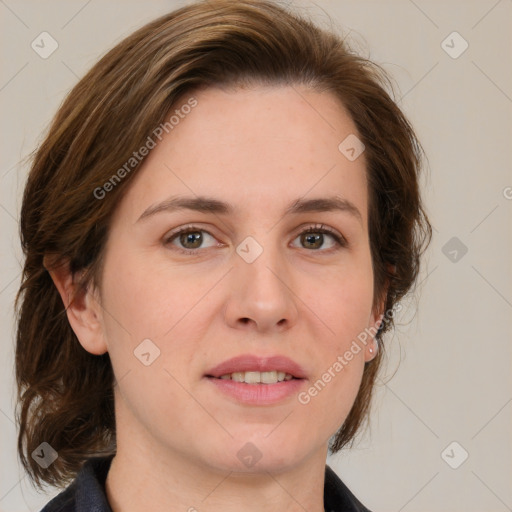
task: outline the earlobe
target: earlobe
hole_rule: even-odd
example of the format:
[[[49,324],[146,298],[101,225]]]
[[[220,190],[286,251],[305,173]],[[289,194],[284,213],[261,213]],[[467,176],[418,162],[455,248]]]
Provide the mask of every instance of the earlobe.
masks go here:
[[[108,348],[106,343],[102,326],[102,310],[97,297],[94,297],[94,290],[88,288],[85,290],[79,288],[77,276],[72,274],[69,268],[69,262],[65,262],[57,266],[51,264],[49,259],[46,255],[43,260],[43,264],[48,271],[62,299],[69,322],[79,341],[83,348],[90,353],[96,355],[104,354]]]
[[[371,332],[374,333],[369,344],[368,344],[365,355],[365,362],[368,362],[375,358],[379,349],[379,345],[377,337],[377,333],[380,329],[386,315],[386,311],[385,310],[389,285],[389,279],[387,279],[384,291],[378,307],[374,312],[373,310],[371,317],[373,325],[370,325]],[[388,264],[387,267],[389,272],[394,273],[396,269],[395,266]]]
[[[376,335],[378,331],[384,316],[382,313],[376,320],[374,315],[372,315],[374,320],[375,320],[374,325],[371,325],[369,330],[372,334],[371,338],[367,346],[365,354],[365,362],[368,362],[375,358],[379,349],[378,342]]]

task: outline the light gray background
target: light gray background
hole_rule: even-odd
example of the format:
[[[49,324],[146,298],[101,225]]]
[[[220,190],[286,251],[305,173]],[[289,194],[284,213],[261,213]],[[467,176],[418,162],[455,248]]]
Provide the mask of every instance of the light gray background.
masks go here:
[[[328,458],[328,463],[369,508],[379,512],[418,511],[474,511],[497,512],[512,510],[511,387],[511,319],[512,307],[511,250],[512,178],[510,158],[512,137],[512,0],[391,1],[301,0],[292,3],[329,28],[327,12],[356,48],[388,69],[398,82],[400,104],[414,125],[429,157],[428,179],[423,182],[427,206],[434,228],[434,239],[426,257],[417,300],[407,300],[402,324],[389,344],[390,357],[374,402],[372,424],[353,449]],[[38,511],[58,490],[48,488],[48,496],[35,493],[21,469],[15,451],[16,433],[13,421],[14,373],[13,367],[14,337],[13,301],[19,284],[21,264],[17,222],[27,167],[19,163],[35,146],[66,93],[104,52],[141,25],[187,1],[28,1],[0,0],[2,55],[0,98],[2,118],[0,189],[1,256],[0,287],[2,342],[0,412],[1,450],[0,479],[0,512]],[[30,46],[42,31],[48,31],[60,46],[48,59],[42,59]],[[452,58],[441,44],[455,30],[470,44],[458,58]],[[443,247],[454,236],[469,249],[456,263],[443,253]],[[463,40],[451,37],[443,45],[453,54],[462,48]],[[470,456],[456,470],[447,465],[460,463],[464,449]],[[453,450],[442,453],[454,440],[458,443]]]

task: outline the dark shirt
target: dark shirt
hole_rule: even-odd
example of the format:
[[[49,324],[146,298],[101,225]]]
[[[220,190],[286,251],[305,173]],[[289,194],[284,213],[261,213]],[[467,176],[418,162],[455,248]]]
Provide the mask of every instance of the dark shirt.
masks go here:
[[[112,512],[106,497],[105,482],[112,458],[112,456],[102,458],[98,457],[89,459],[83,466],[76,478],[70,485],[48,503],[40,512]],[[370,512],[357,499],[343,483],[332,469],[326,465],[325,470],[324,499],[325,512]]]

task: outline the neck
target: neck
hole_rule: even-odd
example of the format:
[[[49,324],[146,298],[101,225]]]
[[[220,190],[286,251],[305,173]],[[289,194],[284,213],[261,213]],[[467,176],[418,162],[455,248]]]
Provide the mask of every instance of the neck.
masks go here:
[[[125,438],[122,432],[117,431],[117,453],[113,459],[105,484],[107,497],[113,512],[139,512],[145,510],[156,512],[186,511],[191,512],[237,512],[241,510],[259,512],[324,512],[323,500],[326,451],[315,455],[301,464],[285,471],[254,470],[250,473],[220,470],[179,453],[156,449],[144,443],[133,443],[134,437]]]

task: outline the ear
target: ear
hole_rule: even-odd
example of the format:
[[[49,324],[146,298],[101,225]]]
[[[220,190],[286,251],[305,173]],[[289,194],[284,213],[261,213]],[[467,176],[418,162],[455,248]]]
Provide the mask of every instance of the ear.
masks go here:
[[[377,332],[385,316],[386,301],[388,294],[390,280],[388,277],[387,279],[378,304],[371,314],[368,329],[373,333]],[[365,353],[365,361],[368,362],[372,360],[376,355],[379,348],[377,340],[373,336],[367,345]],[[393,275],[396,271],[396,265],[386,264],[388,271]]]
[[[48,271],[61,297],[65,307],[68,320],[80,343],[85,350],[94,355],[100,355],[107,352],[107,346],[103,330],[102,317],[102,308],[99,301],[99,295],[96,290],[89,286],[87,290],[81,290],[78,285],[76,276],[71,273],[69,267],[69,261],[57,266],[52,266],[50,262],[49,257],[45,255],[43,260],[43,264]]]

